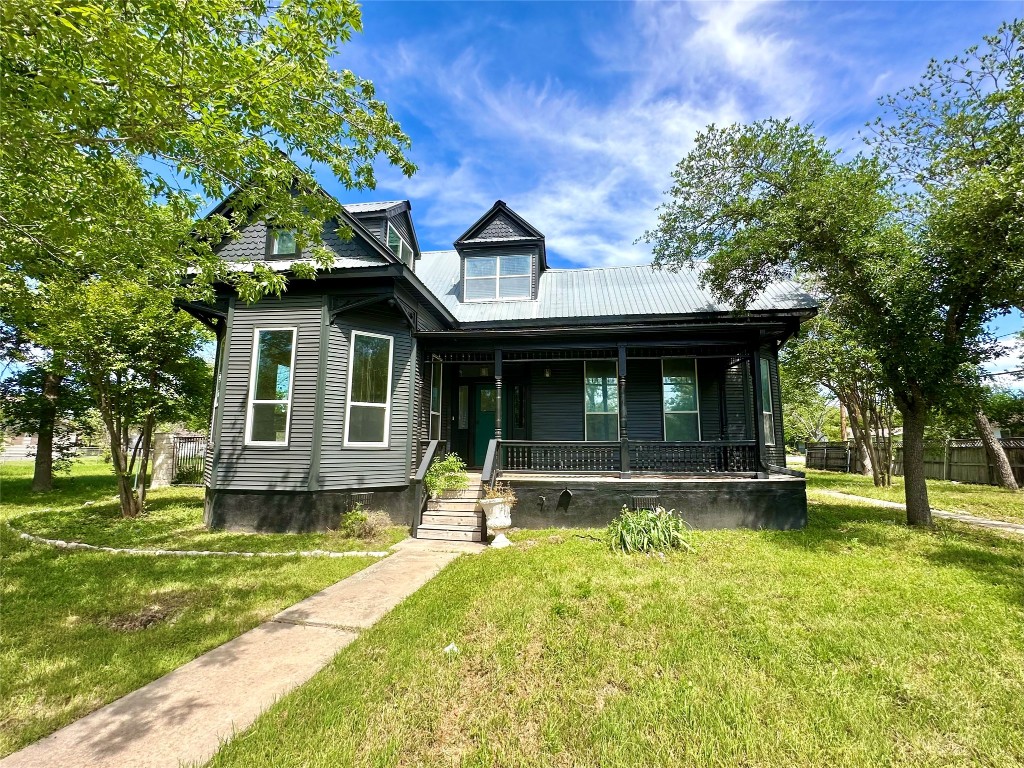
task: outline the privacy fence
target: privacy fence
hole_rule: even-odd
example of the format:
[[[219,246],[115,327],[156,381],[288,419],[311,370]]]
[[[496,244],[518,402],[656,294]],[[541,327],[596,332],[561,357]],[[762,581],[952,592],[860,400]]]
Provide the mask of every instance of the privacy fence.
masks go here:
[[[979,438],[959,440],[949,440],[944,443],[928,443],[925,447],[925,471],[928,478],[950,480],[965,483],[996,485],[996,471],[989,462],[983,445]],[[807,444],[806,466],[810,469],[821,469],[833,471],[859,473],[861,469],[860,461],[852,441],[841,442],[811,443]],[[1006,438],[999,441],[1003,446],[1018,483],[1024,483],[1024,438]],[[903,445],[897,441],[893,451],[893,475],[903,475]]]

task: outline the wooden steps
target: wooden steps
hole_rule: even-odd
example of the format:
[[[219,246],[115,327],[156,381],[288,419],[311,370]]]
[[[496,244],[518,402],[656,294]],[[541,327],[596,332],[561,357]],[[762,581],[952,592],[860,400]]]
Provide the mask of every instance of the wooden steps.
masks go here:
[[[417,538],[436,540],[482,542],[485,536],[485,518],[478,502],[482,495],[480,474],[470,475],[469,485],[464,490],[444,492],[440,498],[428,501],[427,508],[417,529]]]

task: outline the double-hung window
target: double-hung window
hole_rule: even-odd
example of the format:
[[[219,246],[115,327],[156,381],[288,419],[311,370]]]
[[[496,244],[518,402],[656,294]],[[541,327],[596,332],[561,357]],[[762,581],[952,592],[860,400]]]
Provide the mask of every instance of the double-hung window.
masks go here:
[[[762,399],[762,412],[764,443],[767,445],[775,445],[775,435],[770,370],[768,359],[760,358],[761,385]]]
[[[389,222],[387,228],[387,239],[389,249],[405,263],[408,265],[412,265],[414,257],[414,252],[395,227]]]
[[[393,352],[393,337],[360,331],[353,331],[351,337],[346,418],[345,446],[387,447],[390,416]]]
[[[293,229],[277,229],[272,232],[271,254],[276,256],[293,255],[297,254],[296,231]]]
[[[584,362],[585,408],[585,440],[590,441],[614,441],[619,440],[617,362],[613,360],[597,360]]]
[[[700,441],[699,401],[696,362],[694,358],[663,358],[662,363],[662,375],[664,434],[664,439],[669,442]]]
[[[441,399],[442,377],[442,362],[436,361],[431,363],[430,413],[429,424],[429,439],[436,440],[440,439],[441,425]]]
[[[286,445],[288,441],[290,414],[294,373],[296,328],[272,329],[258,329],[254,331],[253,355],[249,389],[249,400],[247,412],[246,443],[254,445]]]
[[[465,257],[465,301],[487,301],[513,299],[530,299],[532,290],[532,256],[525,254],[495,254],[491,255],[471,256]]]

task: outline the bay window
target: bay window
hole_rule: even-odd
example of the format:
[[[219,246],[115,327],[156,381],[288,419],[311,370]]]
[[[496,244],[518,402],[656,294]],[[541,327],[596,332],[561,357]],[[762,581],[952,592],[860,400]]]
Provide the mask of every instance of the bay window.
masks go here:
[[[768,359],[760,358],[762,401],[763,412],[762,413],[764,441],[766,445],[775,445],[774,416],[773,411],[770,368]]]
[[[246,443],[256,445],[287,445],[289,428],[294,368],[296,328],[262,329],[256,328],[254,332],[252,363],[247,412]]]
[[[617,362],[613,360],[597,360],[584,362],[585,406],[585,440],[590,441],[615,441],[619,439]]]
[[[670,442],[700,441],[700,424],[698,402],[698,385],[695,358],[663,358],[662,363],[662,375],[664,439]]]
[[[351,337],[348,383],[348,392],[346,400],[345,446],[376,447],[387,447],[390,415],[393,353],[393,337],[361,331],[353,331]]]

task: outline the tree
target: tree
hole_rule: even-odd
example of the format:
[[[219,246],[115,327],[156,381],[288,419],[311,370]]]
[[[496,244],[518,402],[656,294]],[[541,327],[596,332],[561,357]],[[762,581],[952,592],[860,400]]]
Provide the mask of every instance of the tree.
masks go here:
[[[744,307],[772,281],[799,273],[811,277],[834,317],[876,358],[882,383],[890,390],[903,421],[907,520],[915,526],[932,523],[924,472],[923,439],[929,414],[953,396],[961,376],[992,356],[994,344],[984,325],[998,314],[1024,304],[1024,170],[1024,61],[1019,54],[1024,24],[1014,22],[986,41],[986,50],[971,49],[963,57],[931,65],[920,83],[884,102],[886,110],[872,138],[873,155],[842,160],[809,126],[775,119],[723,128],[712,126],[697,136],[692,150],[675,166],[669,200],[659,208],[658,226],[644,236],[654,244],[655,263],[677,267],[706,259],[701,279],[721,297]]]
[[[116,257],[91,258],[75,245],[94,235],[116,236],[104,223],[118,218],[125,165],[140,170],[151,191],[185,217],[194,216],[203,202],[189,191],[199,188],[209,200],[236,189],[231,217],[217,214],[197,223],[197,237],[184,240],[180,267],[190,267],[196,287],[219,278],[237,281],[244,296],[281,292],[285,277],[263,268],[252,274],[228,274],[210,248],[238,223],[255,213],[297,230],[303,253],[323,263],[330,255],[320,245],[323,222],[338,214],[338,204],[320,192],[311,175],[313,164],[323,164],[348,188],[372,188],[375,183],[374,163],[380,156],[408,175],[415,169],[403,154],[410,144],[369,83],[347,70],[336,70],[330,61],[361,24],[359,6],[352,0],[287,0],[277,5],[239,0],[212,0],[190,3],[35,0],[9,0],[0,16],[0,128],[4,137],[0,157],[0,265],[32,280],[88,274],[117,275],[123,264]],[[300,170],[289,157],[302,154],[307,160]]]
[[[786,433],[787,444],[794,448],[800,442],[818,442],[830,439],[830,435],[839,440],[839,414],[838,401],[833,398],[827,398],[817,383],[802,377],[799,372],[793,371],[780,356],[780,391],[783,407],[784,422],[787,426]]]

